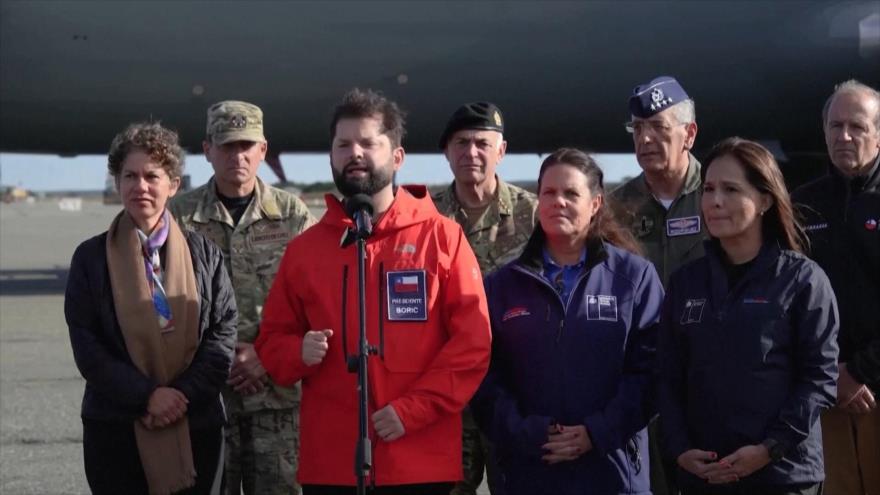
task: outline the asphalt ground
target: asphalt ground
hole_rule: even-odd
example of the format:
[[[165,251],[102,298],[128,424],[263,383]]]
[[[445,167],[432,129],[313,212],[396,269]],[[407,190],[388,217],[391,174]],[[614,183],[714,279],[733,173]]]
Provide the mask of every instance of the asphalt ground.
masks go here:
[[[105,230],[120,209],[119,205],[104,205],[97,202],[83,201],[81,211],[61,211],[56,201],[42,201],[34,203],[0,204],[0,494],[67,495],[89,493],[83,469],[82,452],[82,431],[79,413],[84,383],[74,363],[63,314],[64,289],[71,256],[80,242]],[[477,493],[489,494],[484,484]],[[319,217],[323,212],[319,209],[312,213]]]

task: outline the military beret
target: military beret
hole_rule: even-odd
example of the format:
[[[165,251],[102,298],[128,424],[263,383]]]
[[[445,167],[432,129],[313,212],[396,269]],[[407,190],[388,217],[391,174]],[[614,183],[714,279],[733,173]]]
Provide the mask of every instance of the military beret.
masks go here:
[[[691,99],[675,78],[668,76],[660,76],[643,85],[636,86],[629,100],[630,113],[636,117],[647,118],[685,100]]]
[[[266,142],[263,131],[263,114],[261,109],[255,105],[241,101],[221,101],[211,106],[207,112],[207,125],[206,134],[214,144],[223,144],[236,141]]]
[[[463,129],[488,130],[504,133],[503,119],[499,108],[491,102],[476,102],[466,104],[458,108],[451,116],[439,140],[439,148],[444,150],[450,137],[456,132]]]

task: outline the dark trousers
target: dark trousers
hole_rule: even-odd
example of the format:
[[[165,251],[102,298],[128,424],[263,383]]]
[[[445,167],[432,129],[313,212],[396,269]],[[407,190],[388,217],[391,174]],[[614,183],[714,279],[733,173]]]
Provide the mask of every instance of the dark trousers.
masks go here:
[[[373,488],[368,487],[366,493],[370,495],[448,495],[456,484],[451,483],[433,483],[402,485],[380,486]],[[322,485],[303,485],[303,495],[355,495],[357,491],[356,487],[346,486]]]
[[[114,495],[123,494],[131,495],[148,494],[148,489],[136,442],[133,424],[117,423],[83,419],[83,448],[86,477],[92,493],[96,495]],[[210,495],[220,461],[220,455],[222,447],[222,427],[213,429],[199,430],[190,430],[194,465],[197,474],[195,487],[178,493],[188,495]]]
[[[682,495],[820,495],[822,483],[809,483],[788,485],[772,486],[751,486],[747,484],[735,483],[730,483],[716,487],[682,488]]]

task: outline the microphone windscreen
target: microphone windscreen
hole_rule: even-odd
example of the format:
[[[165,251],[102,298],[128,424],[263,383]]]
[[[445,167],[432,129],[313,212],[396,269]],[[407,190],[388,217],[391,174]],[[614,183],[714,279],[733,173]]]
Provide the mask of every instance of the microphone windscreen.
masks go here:
[[[345,203],[345,210],[349,217],[354,218],[355,214],[360,211],[365,211],[368,216],[373,216],[374,210],[370,196],[366,194],[360,193],[361,194],[356,194],[348,198]]]

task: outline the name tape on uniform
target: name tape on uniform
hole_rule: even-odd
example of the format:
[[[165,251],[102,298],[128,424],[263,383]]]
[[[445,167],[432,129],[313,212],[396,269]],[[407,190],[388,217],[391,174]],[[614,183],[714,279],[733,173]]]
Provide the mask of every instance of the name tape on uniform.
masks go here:
[[[692,216],[690,217],[684,217],[668,219],[666,222],[667,237],[672,237],[695,234],[699,233],[701,228],[701,221],[699,216]]]

